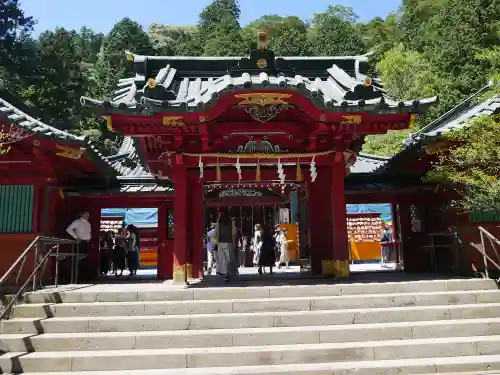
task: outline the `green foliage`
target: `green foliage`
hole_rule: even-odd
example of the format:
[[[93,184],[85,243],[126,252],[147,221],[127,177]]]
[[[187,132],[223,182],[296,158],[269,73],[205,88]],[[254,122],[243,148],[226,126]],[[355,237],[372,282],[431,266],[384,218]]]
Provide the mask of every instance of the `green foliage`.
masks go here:
[[[461,199],[453,203],[467,212],[477,212],[496,211],[500,210],[500,165],[498,161],[500,157],[500,131],[499,133],[500,116],[483,116],[472,120],[471,125],[463,129],[447,133],[445,138],[455,145],[439,155],[438,160],[427,175],[427,180],[458,186],[462,195]]]
[[[174,56],[178,55],[187,56],[199,56],[202,54],[203,50],[197,27],[192,26],[182,27],[165,26],[165,25],[154,24],[150,26],[148,33],[149,37],[153,44],[154,49],[156,50],[158,54],[166,56]]]
[[[360,27],[364,43],[369,51],[373,54],[372,59],[376,62],[380,61],[383,58],[384,54],[390,50],[402,40],[403,33],[398,20],[398,14],[392,13],[384,20],[379,17],[377,17],[366,24],[361,24]]]
[[[365,142],[363,145],[363,152],[370,154],[382,156],[390,156],[394,155],[403,150],[403,142],[406,137],[410,134],[410,130],[404,130],[400,131],[390,131],[386,134],[377,135],[373,135],[365,137]]]
[[[201,12],[198,26],[199,32],[198,36],[203,48],[203,56],[241,56],[249,53],[249,49],[243,39],[239,22],[240,10],[237,0],[215,0],[210,4]]]
[[[96,68],[97,75],[100,86],[99,90],[103,96],[110,96],[115,88],[117,83],[120,78],[129,77],[134,73],[132,65],[125,58],[125,50],[130,50],[138,54],[148,55],[153,53],[153,48],[148,36],[138,23],[128,18],[124,18],[116,24],[105,38],[102,44],[102,50],[97,61]]]
[[[314,51],[316,55],[330,56],[347,55],[358,55],[366,52],[366,47],[363,42],[360,28],[355,25],[358,17],[350,7],[338,6],[329,6],[327,12],[315,14],[310,33]]]
[[[82,110],[80,104],[80,97],[86,93],[86,84],[80,63],[82,59],[76,44],[76,32],[60,28],[53,31],[47,31],[40,35],[37,43],[38,47],[37,60],[37,75],[22,94],[22,98],[30,104],[37,107],[40,115],[43,120],[60,128],[67,129],[73,128],[79,121]]]

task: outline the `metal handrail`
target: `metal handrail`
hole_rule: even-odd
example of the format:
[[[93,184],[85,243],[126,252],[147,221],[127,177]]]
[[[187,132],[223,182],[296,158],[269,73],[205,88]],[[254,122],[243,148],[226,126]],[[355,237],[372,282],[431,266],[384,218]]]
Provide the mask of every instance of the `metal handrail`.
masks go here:
[[[21,287],[16,294],[11,300],[5,309],[0,317],[0,321],[10,315],[10,312],[13,306],[29,283],[33,280],[38,271],[45,263],[49,256],[53,253],[55,249],[59,250],[59,244],[52,247],[43,258],[37,265],[32,272],[29,277]]]
[[[22,262],[22,267],[23,267],[28,254],[35,246],[41,243],[52,244],[76,244],[78,241],[53,237],[37,236],[28,246],[1,278],[0,281],[0,287],[5,283],[15,269],[18,264]]]
[[[497,244],[500,245],[500,240],[497,239],[494,235],[489,232],[484,228],[481,226],[478,227],[479,231],[483,233]]]
[[[488,237],[493,248],[493,249],[499,259],[499,255],[495,247],[495,244],[500,245],[500,241],[491,233],[481,226],[478,227],[481,237],[481,245],[470,242],[470,245],[475,249],[482,255],[483,259],[484,268],[485,268],[484,272],[484,276],[489,279],[488,261],[496,267],[499,272],[500,270],[500,265],[489,256],[486,252],[486,248],[484,239],[483,235],[484,236]],[[496,280],[500,282],[500,279]]]

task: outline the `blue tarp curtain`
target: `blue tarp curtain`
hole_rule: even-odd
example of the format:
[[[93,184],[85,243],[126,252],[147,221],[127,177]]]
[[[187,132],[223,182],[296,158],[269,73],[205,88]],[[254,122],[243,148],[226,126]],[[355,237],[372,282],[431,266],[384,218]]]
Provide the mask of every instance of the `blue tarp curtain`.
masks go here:
[[[133,224],[137,226],[148,226],[157,225],[158,221],[158,209],[154,208],[132,208],[130,209],[104,209],[101,211],[101,215],[103,218],[107,217],[120,216],[124,217],[124,224]]]
[[[380,213],[383,221],[388,222],[392,222],[392,215],[391,204],[347,204],[347,213]]]
[[[157,225],[158,221],[158,210],[154,208],[132,208],[130,209],[103,209],[101,213],[102,217],[123,216],[125,224],[132,224],[140,226],[145,225]],[[392,221],[391,204],[347,204],[347,213],[380,213],[383,220],[387,222]]]

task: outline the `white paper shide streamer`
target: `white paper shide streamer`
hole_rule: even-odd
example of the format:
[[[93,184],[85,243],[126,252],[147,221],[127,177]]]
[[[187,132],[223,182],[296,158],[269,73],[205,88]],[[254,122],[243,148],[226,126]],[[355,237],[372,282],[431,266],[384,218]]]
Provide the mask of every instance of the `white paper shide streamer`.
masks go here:
[[[280,181],[280,185],[281,183],[283,185],[285,182],[286,176],[284,172],[283,166],[281,163],[280,159],[278,157],[278,163],[277,167],[278,167],[277,171],[278,173],[278,177]]]
[[[201,155],[199,158],[199,163],[198,167],[199,165],[200,180],[202,180],[204,176],[204,167]]]
[[[316,180],[317,176],[316,165],[315,160],[315,156],[313,156],[310,165],[310,169],[311,181],[314,182]]]
[[[241,166],[239,157],[238,156],[236,163],[236,168],[238,176],[238,181],[241,181],[242,177],[241,170]]]

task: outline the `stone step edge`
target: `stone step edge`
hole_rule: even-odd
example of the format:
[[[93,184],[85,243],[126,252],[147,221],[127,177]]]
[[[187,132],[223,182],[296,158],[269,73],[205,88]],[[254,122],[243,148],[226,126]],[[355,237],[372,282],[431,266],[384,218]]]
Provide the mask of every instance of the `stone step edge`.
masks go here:
[[[274,327],[252,328],[209,329],[189,330],[146,331],[90,332],[72,332],[50,333],[0,334],[0,342],[3,340],[29,338],[45,339],[76,338],[109,338],[110,334],[118,338],[128,337],[143,336],[157,337],[158,336],[178,336],[187,335],[191,336],[214,335],[237,334],[257,334],[299,332],[307,332],[316,331],[320,332],[337,331],[360,331],[372,329],[380,329],[401,328],[426,327],[459,326],[463,325],[500,323],[500,318],[478,318],[474,319],[458,319],[448,320],[426,321],[393,322],[385,323],[367,323],[315,326],[296,326]]]
[[[400,347],[415,346],[413,347],[428,345],[472,343],[494,342],[500,344],[500,335],[493,336],[477,336],[419,339],[354,342],[315,344],[304,344],[282,345],[225,347],[198,348],[152,349],[104,350],[106,351],[68,351],[46,352],[35,352],[27,353],[20,358],[41,359],[76,358],[127,356],[157,356],[205,354],[221,355],[228,354],[274,352],[297,351],[301,350],[348,349],[385,347]]]
[[[55,294],[63,295],[67,294],[84,295],[93,295],[98,296],[99,294],[109,296],[123,294],[136,294],[137,299],[140,294],[155,293],[183,293],[190,297],[184,300],[200,300],[195,297],[196,292],[207,293],[213,292],[224,293],[230,293],[236,291],[258,292],[267,291],[268,296],[263,298],[276,298],[271,296],[271,291],[285,290],[290,289],[294,290],[300,288],[305,290],[315,288],[324,288],[331,289],[340,288],[340,295],[343,295],[342,288],[363,288],[377,286],[382,288],[393,287],[404,285],[420,285],[443,284],[444,288],[441,292],[452,291],[496,290],[495,281],[491,279],[475,278],[470,279],[426,280],[391,282],[344,283],[328,284],[288,285],[266,286],[247,287],[229,286],[225,288],[215,287],[200,288],[180,287],[175,287],[168,286],[164,289],[160,289],[154,288],[150,290],[145,289],[143,284],[141,289],[133,290],[127,290],[127,288],[134,284],[125,284],[122,290],[110,291],[89,291],[84,288],[91,287],[91,285],[82,288],[82,286],[73,286],[78,289],[64,289],[64,286],[58,290],[51,290],[47,289],[40,291],[27,293],[22,297],[25,300],[30,297],[42,296],[52,296]],[[454,286],[462,284],[488,284],[487,288],[483,288],[479,285],[472,288],[459,289],[455,287],[448,288],[449,284]],[[218,297],[211,296],[212,299],[217,299]],[[360,295],[357,293],[351,295]]]
[[[53,302],[39,303],[24,303],[16,305],[14,308],[58,306],[66,306],[70,307],[75,306],[115,306],[118,304],[125,306],[131,306],[148,304],[157,305],[165,304],[168,305],[174,305],[183,304],[187,305],[204,304],[242,303],[255,303],[272,301],[277,302],[320,300],[330,300],[328,299],[338,300],[376,298],[412,297],[432,297],[460,295],[465,295],[500,294],[500,290],[492,290],[453,291],[421,292],[397,293],[369,294],[343,295],[336,295],[293,297],[257,298],[241,298],[206,300],[184,300],[176,301],[172,300],[168,301],[105,301],[83,302],[67,302],[57,303]]]
[[[443,357],[425,358],[425,365],[421,359],[399,359],[393,360],[359,361],[307,364],[252,366],[221,367],[215,368],[192,368],[137,370],[65,372],[22,373],[25,375],[265,375],[269,374],[280,375],[309,375],[317,370],[326,373],[331,373],[335,371],[344,372],[352,371],[359,375],[372,375],[375,371],[379,375],[386,375],[398,373],[414,374],[415,375],[443,373],[456,373],[464,375],[469,372],[478,372],[482,374],[500,369],[500,355],[485,355],[479,356]]]
[[[215,318],[222,319],[228,317],[243,317],[254,316],[261,317],[270,316],[321,315],[331,314],[385,312],[404,311],[418,311],[439,310],[454,309],[452,310],[483,308],[500,308],[500,302],[494,303],[485,303],[445,305],[411,306],[386,307],[380,308],[376,307],[372,308],[353,309],[315,310],[289,311],[272,311],[241,313],[184,314],[168,315],[135,315],[123,316],[119,315],[91,316],[61,317],[49,317],[15,318],[4,321],[7,322],[29,322],[49,320],[54,321],[65,321],[102,320],[117,320],[150,319],[154,318],[171,319],[201,318],[205,319],[210,318]]]

